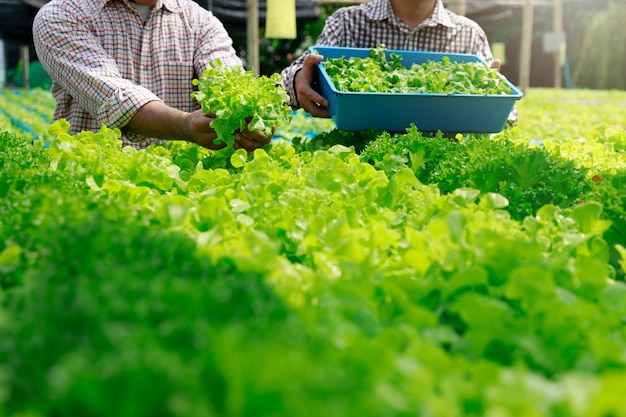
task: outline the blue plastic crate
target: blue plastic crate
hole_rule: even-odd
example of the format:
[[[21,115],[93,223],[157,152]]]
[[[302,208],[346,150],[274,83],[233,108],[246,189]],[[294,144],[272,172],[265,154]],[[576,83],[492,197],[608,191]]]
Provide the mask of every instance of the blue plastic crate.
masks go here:
[[[395,132],[404,132],[413,122],[420,131],[429,132],[482,133],[497,133],[503,129],[516,101],[522,98],[523,94],[507,80],[508,84],[514,93],[509,95],[440,94],[356,92],[343,92],[337,90],[323,67],[323,63],[318,65],[320,92],[329,102],[329,112],[338,129],[349,131],[365,130],[371,128]],[[485,62],[476,55],[412,51],[404,50],[387,50],[387,54],[394,53],[402,55],[403,65],[408,68],[412,63],[421,64],[429,60],[441,61],[445,55],[453,62]],[[308,49],[327,58],[369,57],[370,49],[364,48],[354,48],[313,46]]]

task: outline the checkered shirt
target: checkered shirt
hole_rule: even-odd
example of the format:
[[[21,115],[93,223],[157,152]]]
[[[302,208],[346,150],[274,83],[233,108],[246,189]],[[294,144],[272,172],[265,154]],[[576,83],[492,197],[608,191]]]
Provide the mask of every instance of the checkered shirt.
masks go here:
[[[112,128],[120,128],[126,125],[143,105],[152,101],[160,101],[172,107],[189,113],[201,107],[189,96],[193,89],[192,80],[202,74],[208,62],[219,58],[228,67],[242,64],[222,23],[211,13],[190,0],[158,0],[144,23],[139,14],[127,0],[53,0],[40,9],[33,24],[34,41],[38,57],[53,81],[52,92],[56,100],[54,119],[66,118],[71,126],[71,133],[85,130],[98,131],[102,124]],[[124,144],[142,148],[160,140],[129,135],[122,138]]]
[[[380,42],[390,49],[456,53],[468,53],[478,55],[490,64],[494,59],[485,33],[477,23],[465,17],[456,15],[445,8],[441,0],[437,0],[432,15],[412,30],[395,16],[389,0],[374,0],[368,3],[340,8],[327,19],[323,30],[317,40],[315,45],[360,48],[375,48]],[[282,71],[283,83],[291,98],[290,105],[294,108],[299,108],[294,87],[294,76],[301,68],[307,52]]]

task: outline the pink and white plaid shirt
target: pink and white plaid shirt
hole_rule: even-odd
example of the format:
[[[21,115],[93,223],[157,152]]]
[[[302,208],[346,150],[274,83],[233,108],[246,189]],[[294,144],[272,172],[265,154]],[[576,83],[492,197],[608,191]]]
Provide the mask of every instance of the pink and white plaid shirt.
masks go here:
[[[145,23],[128,0],[53,0],[41,8],[33,24],[35,46],[40,61],[53,80],[52,91],[57,103],[53,119],[65,118],[69,121],[72,133],[85,130],[98,131],[102,124],[112,128],[125,126],[142,106],[151,101],[160,101],[179,110],[190,112],[201,107],[189,96],[193,89],[192,80],[200,76],[209,62],[219,58],[228,67],[242,65],[232,45],[232,41],[221,22],[211,13],[190,0],[159,0],[152,9]],[[136,138],[123,137],[124,144],[142,148],[161,141],[157,139],[145,139],[138,143]]]
[[[489,64],[494,60],[485,32],[477,23],[465,17],[456,15],[445,8],[441,0],[437,0],[432,15],[412,30],[395,16],[389,0],[374,0],[368,3],[340,8],[327,19],[323,30],[316,41],[316,45],[358,48],[374,48],[381,42],[388,49],[427,51],[432,52],[463,53],[477,54]],[[301,68],[307,52],[282,71],[283,84],[291,98],[290,105],[294,108],[299,108],[293,83],[295,75]]]

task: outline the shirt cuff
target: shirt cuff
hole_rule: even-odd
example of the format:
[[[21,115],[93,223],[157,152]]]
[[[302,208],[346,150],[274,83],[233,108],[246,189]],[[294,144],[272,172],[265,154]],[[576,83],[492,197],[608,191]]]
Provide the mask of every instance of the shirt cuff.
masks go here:
[[[97,119],[100,123],[105,125],[110,128],[121,128],[128,124],[139,109],[149,102],[156,101],[162,102],[162,100],[149,90],[139,86],[134,86],[131,88],[120,88],[98,109]]]
[[[294,110],[299,109],[300,105],[297,100],[294,83],[295,81],[295,75],[302,69],[302,65],[293,64],[286,68],[281,74],[283,78],[282,86],[284,87],[288,94],[290,99],[289,106]]]

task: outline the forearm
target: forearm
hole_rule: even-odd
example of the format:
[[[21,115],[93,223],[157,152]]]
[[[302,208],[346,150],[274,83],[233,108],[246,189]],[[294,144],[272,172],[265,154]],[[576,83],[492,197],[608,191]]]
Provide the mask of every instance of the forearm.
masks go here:
[[[140,108],[131,119],[129,123],[121,129],[124,131],[143,136],[168,140],[188,140],[192,139],[190,129],[190,114],[170,107],[159,101],[151,101]]]
[[[123,132],[150,138],[154,138],[166,140],[186,140],[210,149],[219,149],[226,146],[226,142],[215,143],[217,135],[211,124],[214,116],[203,114],[202,110],[197,110],[191,113],[187,113],[170,107],[159,101],[151,101],[143,106],[136,112],[127,125],[122,128]],[[234,147],[237,149],[242,148],[250,151],[268,144],[271,140],[271,135],[267,136],[261,131],[233,131]]]
[[[298,103],[297,96],[295,89],[294,81],[297,74],[302,68],[304,59],[308,53],[308,51],[300,57],[289,66],[283,70],[280,74],[283,78],[282,86],[284,87],[288,94],[290,98],[290,102],[288,103],[292,109],[296,109],[300,108],[300,104]]]

